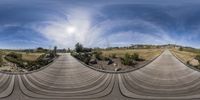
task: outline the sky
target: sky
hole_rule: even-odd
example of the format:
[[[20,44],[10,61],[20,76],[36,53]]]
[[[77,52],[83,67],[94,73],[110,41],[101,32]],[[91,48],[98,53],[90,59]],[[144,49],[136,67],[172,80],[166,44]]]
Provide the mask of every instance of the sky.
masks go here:
[[[100,47],[123,46],[127,46],[133,44],[175,44],[200,48],[200,0],[0,0],[0,48],[14,49],[33,48],[39,47],[52,48],[56,45],[60,48],[73,48],[78,41],[86,47]]]

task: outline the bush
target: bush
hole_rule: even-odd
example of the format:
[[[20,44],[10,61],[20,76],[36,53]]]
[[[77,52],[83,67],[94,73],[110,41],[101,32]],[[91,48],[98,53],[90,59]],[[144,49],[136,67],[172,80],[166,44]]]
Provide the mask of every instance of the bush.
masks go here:
[[[93,50],[90,48],[83,48],[83,51],[81,52],[91,52]]]
[[[46,54],[41,55],[36,61],[30,61],[22,60],[22,56],[21,54],[17,54],[17,53],[12,52],[10,53],[9,54],[5,56],[5,59],[9,61],[10,62],[17,64],[17,66],[25,69],[29,70],[29,71],[41,68],[41,67],[46,65],[53,61],[53,58],[49,57],[50,58],[45,58],[47,57]]]
[[[5,55],[19,60],[22,59],[22,54],[19,54],[17,53],[12,52],[7,55]]]
[[[131,56],[130,54],[126,53],[123,59],[122,57],[121,60],[122,62],[121,63],[125,65],[132,65],[132,61]]]
[[[5,59],[13,63],[17,64],[17,66],[24,68],[25,67],[22,60],[21,59],[17,59],[13,57],[9,56],[6,56]]]
[[[139,59],[139,54],[135,53],[129,57],[132,59],[138,61]]]
[[[200,63],[200,55],[198,55],[194,58],[197,59]]]
[[[114,58],[116,58],[116,53],[111,53],[113,54],[109,55],[109,57]]]
[[[183,51],[183,47],[181,47],[180,46],[179,51]]]
[[[97,51],[93,53],[96,59],[101,60],[103,59],[102,52],[98,51]]]
[[[80,53],[72,52],[71,55],[76,58],[85,63],[85,64],[89,64],[89,63],[91,59],[92,55],[91,53],[84,52],[86,53]]]
[[[89,65],[89,63],[91,59],[91,57],[87,57],[84,59],[84,63],[88,65]]]
[[[111,59],[107,57],[103,57],[104,62],[105,61],[109,61]]]
[[[17,53],[12,52],[10,53],[9,54],[5,56],[5,59],[13,63],[17,64],[17,66],[24,68],[25,67],[24,63],[22,59],[22,54],[19,54]]]
[[[128,53],[126,53],[124,57],[125,58],[121,58],[121,63],[125,65],[129,65],[129,66],[137,64],[135,62],[135,61],[139,61],[140,59],[139,60],[139,55],[136,53],[135,53],[132,55],[131,55]]]
[[[48,50],[41,47],[38,47],[36,50],[36,52],[40,52],[38,53],[44,52],[44,53],[48,52]]]

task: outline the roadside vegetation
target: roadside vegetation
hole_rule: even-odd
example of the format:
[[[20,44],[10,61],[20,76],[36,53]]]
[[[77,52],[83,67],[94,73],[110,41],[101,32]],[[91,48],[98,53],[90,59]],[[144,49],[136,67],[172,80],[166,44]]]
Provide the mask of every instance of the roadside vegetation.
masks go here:
[[[71,55],[78,59],[86,64],[98,69],[113,71],[123,71],[133,69],[138,67],[141,65],[146,63],[160,54],[161,54],[162,50],[162,49],[153,48],[155,49],[148,48],[142,49],[124,48],[109,48],[105,49],[97,48],[92,49],[90,48],[85,48],[82,44],[78,43],[75,46],[75,50],[71,52]]]
[[[25,72],[32,71],[38,69],[39,69],[44,66],[47,65],[53,61],[58,55],[57,56],[56,51],[57,47],[54,47],[54,50],[48,50],[48,52],[47,53],[47,49],[44,49],[40,47],[41,48],[37,48],[35,51],[29,52],[31,51],[20,51],[8,50],[4,50],[4,54],[3,52],[0,52],[0,65],[1,65],[0,69],[1,71],[18,72]]]
[[[2,56],[3,54],[0,50],[0,68],[3,64],[3,57]]]
[[[190,66],[195,68],[200,69],[200,50],[199,49],[191,48],[187,48],[181,47],[177,49],[172,49],[171,51],[184,63]]]

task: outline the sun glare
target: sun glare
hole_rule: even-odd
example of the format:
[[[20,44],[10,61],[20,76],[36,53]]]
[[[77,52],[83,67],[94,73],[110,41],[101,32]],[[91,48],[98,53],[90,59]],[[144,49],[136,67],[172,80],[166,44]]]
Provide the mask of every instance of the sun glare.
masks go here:
[[[67,33],[71,34],[74,33],[75,33],[76,29],[76,27],[72,26],[68,26],[66,29]]]

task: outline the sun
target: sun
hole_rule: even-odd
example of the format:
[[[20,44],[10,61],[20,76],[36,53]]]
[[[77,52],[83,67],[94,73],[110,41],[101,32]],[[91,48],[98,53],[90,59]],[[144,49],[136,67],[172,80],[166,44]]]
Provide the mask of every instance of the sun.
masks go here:
[[[66,27],[66,31],[68,34],[72,34],[76,32],[77,28],[74,26],[68,26]]]

